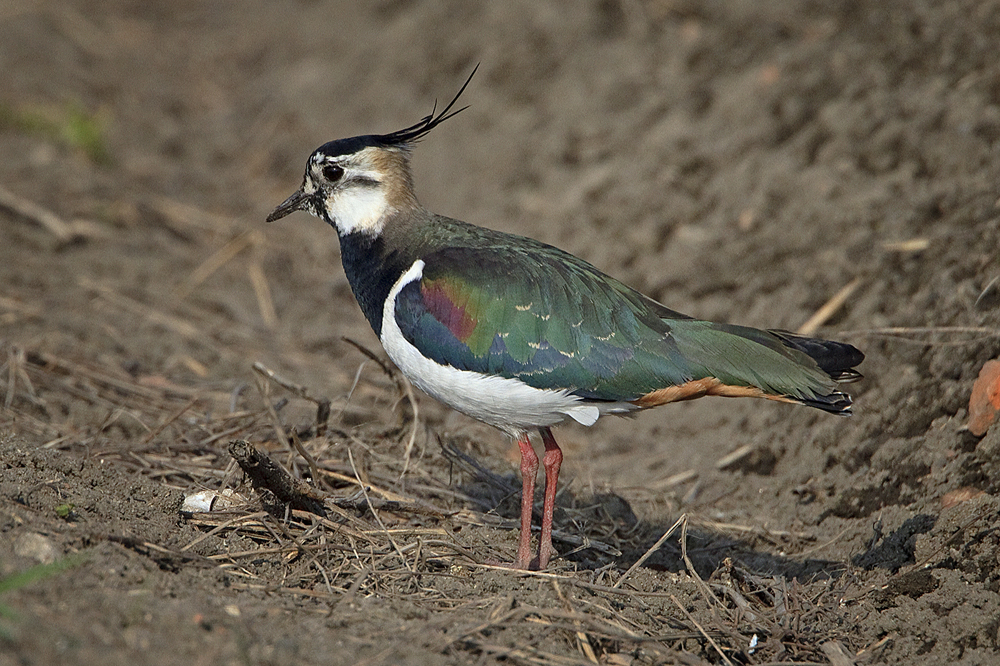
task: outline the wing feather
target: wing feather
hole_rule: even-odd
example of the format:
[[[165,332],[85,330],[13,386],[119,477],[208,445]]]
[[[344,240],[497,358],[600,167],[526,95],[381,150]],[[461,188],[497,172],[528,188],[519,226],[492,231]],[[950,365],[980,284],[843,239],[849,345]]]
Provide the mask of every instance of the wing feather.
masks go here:
[[[462,369],[520,379],[533,387],[567,390],[589,399],[615,401],[632,400],[653,389],[688,380],[689,370],[671,338],[669,323],[659,316],[653,302],[602,274],[587,263],[545,245],[531,253],[525,249],[450,248],[426,255],[422,278],[400,290],[395,306],[397,320],[405,338],[425,355],[438,362]],[[511,266],[524,273],[520,276],[510,274]]]
[[[815,355],[833,368],[850,349],[857,354],[847,359],[856,365],[863,356],[848,345],[827,342],[823,356],[808,352],[821,342],[744,327],[700,321],[669,309],[609,277],[584,260],[542,243],[439,218],[448,224],[453,241],[448,248],[424,251],[419,257],[425,262],[422,277],[399,291],[394,310],[403,336],[425,356],[455,368],[520,380],[535,388],[565,390],[587,400],[616,402],[635,401],[654,391],[709,377],[727,386],[760,388],[765,393],[807,402],[836,395],[836,376],[818,364]]]

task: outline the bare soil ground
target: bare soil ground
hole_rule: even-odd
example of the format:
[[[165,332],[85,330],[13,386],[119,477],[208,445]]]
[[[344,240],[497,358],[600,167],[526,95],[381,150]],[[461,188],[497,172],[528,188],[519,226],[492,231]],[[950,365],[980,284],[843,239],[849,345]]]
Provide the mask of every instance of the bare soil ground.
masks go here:
[[[1000,426],[977,438],[965,428],[970,388],[983,362],[1000,355],[1000,59],[1000,4],[991,1],[595,0],[588,2],[177,2],[8,1],[0,7],[0,549],[0,664],[324,664],[997,663],[1000,625]],[[414,156],[418,194],[431,210],[561,245],[681,312],[756,326],[797,329],[839,293],[848,297],[823,320],[818,334],[851,341],[867,353],[850,420],[768,402],[704,400],[558,433],[566,454],[556,527],[560,558],[544,573],[514,573],[488,564],[512,559],[516,538],[516,452],[502,435],[411,393],[389,370],[347,287],[333,230],[302,214],[268,226],[262,218],[299,184],[306,155],[327,139],[403,128],[452,95],[476,63],[483,63],[464,100],[472,107],[425,139]],[[228,453],[234,439],[246,439],[330,496],[322,519],[250,488]],[[225,510],[193,515],[179,511],[185,494],[222,488],[236,491]],[[297,393],[251,370],[256,361],[305,390]],[[330,400],[331,416],[320,421],[312,398]],[[658,539],[684,514],[688,521],[661,544]]]

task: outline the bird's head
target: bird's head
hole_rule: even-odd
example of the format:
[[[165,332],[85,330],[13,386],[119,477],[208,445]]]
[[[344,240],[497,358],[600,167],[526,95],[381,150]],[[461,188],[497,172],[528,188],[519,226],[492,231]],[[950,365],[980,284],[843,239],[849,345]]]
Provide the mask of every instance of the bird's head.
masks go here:
[[[389,134],[358,136],[329,142],[316,149],[309,157],[301,187],[273,210],[267,218],[268,222],[276,221],[297,210],[309,212],[333,225],[341,236],[357,232],[379,235],[388,216],[417,206],[409,164],[412,145],[441,123],[468,107],[451,110],[475,74],[475,69],[450,103],[439,114],[434,111],[414,125]]]

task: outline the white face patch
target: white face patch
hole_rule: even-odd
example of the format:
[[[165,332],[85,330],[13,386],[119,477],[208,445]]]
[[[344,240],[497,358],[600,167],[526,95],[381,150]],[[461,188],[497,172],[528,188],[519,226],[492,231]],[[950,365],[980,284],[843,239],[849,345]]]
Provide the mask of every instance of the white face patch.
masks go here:
[[[334,223],[342,236],[355,232],[365,232],[376,236],[384,226],[384,217],[395,210],[388,202],[386,189],[387,175],[379,170],[378,152],[371,147],[354,154],[332,157],[317,153],[311,157],[307,177],[302,189],[306,195],[317,195],[316,205],[320,206],[320,210],[315,211],[317,215],[324,215]]]
[[[333,221],[342,236],[359,230],[374,235],[382,231],[385,216],[392,211],[386,200],[385,194],[380,187],[346,182],[345,186],[333,190],[324,202],[326,215]]]
[[[395,283],[384,305],[381,341],[388,355],[410,381],[424,392],[452,408],[474,418],[511,434],[516,435],[532,428],[552,426],[562,422],[568,417],[584,425],[593,425],[602,413],[624,413],[638,408],[630,403],[587,403],[567,390],[534,388],[517,379],[485,375],[440,364],[423,356],[416,347],[404,338],[394,318],[396,297],[404,286],[421,278],[424,262],[418,259]]]

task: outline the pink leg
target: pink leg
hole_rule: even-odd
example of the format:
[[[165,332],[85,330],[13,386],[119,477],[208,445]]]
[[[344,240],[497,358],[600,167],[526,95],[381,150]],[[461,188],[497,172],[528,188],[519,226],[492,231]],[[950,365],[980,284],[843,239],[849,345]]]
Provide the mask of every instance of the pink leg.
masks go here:
[[[521,503],[521,523],[519,543],[516,559],[513,566],[519,569],[528,569],[531,563],[531,524],[535,481],[538,467],[538,458],[530,442],[527,433],[520,435],[517,441],[521,455],[522,494]]]
[[[551,535],[558,478],[563,456],[562,452],[555,440],[550,429],[548,427],[539,429],[544,445],[543,465],[545,470],[546,483],[545,487],[541,531],[538,558],[538,570],[544,570],[555,551],[552,545]]]

